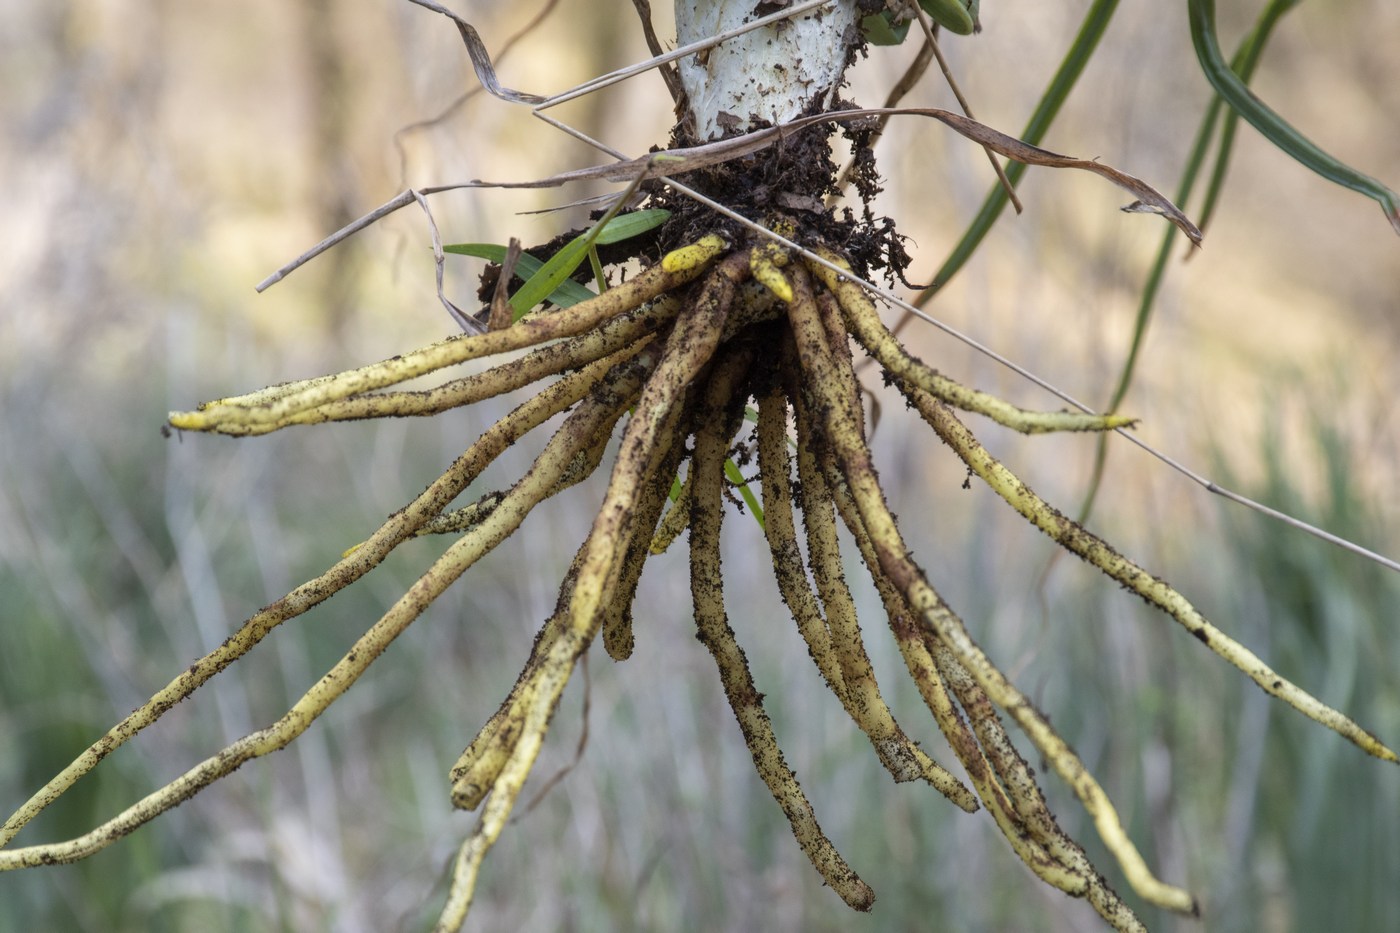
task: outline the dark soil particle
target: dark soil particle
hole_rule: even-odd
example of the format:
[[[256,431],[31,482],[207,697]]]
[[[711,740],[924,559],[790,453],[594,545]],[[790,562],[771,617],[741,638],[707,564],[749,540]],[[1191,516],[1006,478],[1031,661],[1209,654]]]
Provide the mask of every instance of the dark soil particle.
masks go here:
[[[910,260],[891,217],[876,217],[869,205],[882,188],[870,142],[874,126],[858,122],[840,126],[856,156],[849,182],[862,205],[859,216],[849,206],[837,211],[824,207],[823,200],[836,191],[837,168],[831,157],[830,140],[836,128],[820,124],[805,128],[752,155],[678,176],[678,180],[747,218],[766,225],[783,224],[795,231],[791,238],[802,244],[824,244],[847,255],[856,274],[867,279],[877,273],[888,282],[902,281]],[[668,209],[673,215],[664,225],[639,237],[597,247],[604,266],[620,265],[635,259],[648,266],[668,252],[714,232],[724,235],[737,247],[755,242],[757,236],[737,222],[718,215],[709,208],[653,180],[644,186],[648,196],[645,207]],[[524,251],[544,262],[584,230],[571,230]],[[484,305],[491,301],[500,269],[489,263],[481,275],[478,296]],[[696,145],[680,123],[672,133],[671,147]],[[584,284],[591,282],[592,268],[584,262],[573,277]],[[837,101],[837,110],[851,106]]]
[[[836,190],[837,167],[831,158],[830,141],[834,127],[818,124],[799,131],[750,156],[680,175],[677,179],[745,217],[764,224],[780,220],[795,228],[793,239],[800,243],[823,243],[847,254],[856,273],[864,277],[881,271],[887,280],[901,279],[910,261],[891,218],[874,216],[868,204],[881,189],[870,140],[874,125],[852,124],[841,127],[857,156],[850,182],[864,206],[859,217],[847,207],[839,212],[825,208],[822,201]],[[657,183],[652,186],[648,206],[672,210],[672,217],[659,231],[659,248],[664,252],[687,244],[708,233],[721,232],[737,245],[754,241],[755,236],[743,226]],[[697,144],[679,124],[670,140],[673,148]],[[849,106],[838,102],[837,109]]]

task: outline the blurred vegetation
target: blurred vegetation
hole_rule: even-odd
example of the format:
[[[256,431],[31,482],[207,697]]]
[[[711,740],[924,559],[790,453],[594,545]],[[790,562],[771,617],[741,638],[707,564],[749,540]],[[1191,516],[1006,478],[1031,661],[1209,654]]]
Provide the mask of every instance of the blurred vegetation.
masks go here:
[[[325,428],[250,441],[158,436],[166,409],[388,354],[451,330],[433,294],[426,230],[408,211],[258,298],[250,285],[342,221],[412,183],[542,175],[592,159],[520,112],[477,97],[436,126],[403,134],[403,177],[393,131],[441,111],[472,84],[454,33],[406,4],[287,6],[259,0],[242,4],[10,3],[0,10],[0,242],[0,610],[0,799],[16,805],[86,744],[250,612],[326,564],[429,480],[499,408],[410,423]],[[826,899],[752,768],[688,618],[681,561],[666,557],[643,579],[637,656],[622,670],[593,657],[589,739],[581,763],[496,847],[472,919],[477,930],[845,929],[1078,930],[1095,921],[1085,907],[1035,885],[987,824],[887,780],[812,669],[767,578],[743,579],[752,529],[731,522],[732,617],[792,760],[831,836],[880,894],[873,916],[848,915]],[[1154,929],[1261,930],[1370,929],[1400,914],[1400,784],[1390,770],[1274,705],[1169,624],[1065,561],[1036,589],[1051,548],[982,491],[962,493],[960,468],[889,403],[876,454],[908,531],[931,576],[1102,777],[1154,866],[1204,896],[1203,923],[1145,915]],[[299,741],[83,864],[0,876],[0,930],[372,930],[421,928],[435,909],[449,856],[474,817],[448,809],[446,769],[511,683],[599,490],[589,484],[524,528],[405,636],[346,701]],[[1201,255],[1170,272],[1128,410],[1145,416],[1143,436],[1247,494],[1388,554],[1398,552],[1395,294],[1400,294],[1400,249],[1370,204],[1315,180],[1244,130],[1231,183]],[[1315,541],[1226,506],[1129,450],[1113,451],[1096,522],[1282,671],[1392,741],[1400,732],[1400,580]],[[1157,233],[1090,181],[1039,174],[1024,187],[1027,215],[1004,223],[931,309],[1083,398],[1107,399]],[[16,842],[72,836],[279,711],[396,596],[440,543],[414,542],[365,582],[286,630],[76,787]],[[1400,67],[1378,36],[1400,34],[1400,8],[1381,0],[1303,6],[1281,26],[1256,78],[1262,93],[1345,158],[1374,173],[1400,164]],[[1112,162],[1170,189],[1206,98],[1180,10],[1123,10],[1047,145]],[[919,268],[935,269],[987,189],[983,156],[929,128],[894,124],[884,144],[885,203],[918,247]],[[984,122],[1019,128],[1075,28],[1078,12],[1008,4],[983,10],[986,33],[948,48]],[[500,68],[506,84],[552,90],[644,56],[639,34],[566,2]],[[434,211],[449,240],[547,239],[569,220],[515,215],[560,195],[497,192],[443,200]],[[630,153],[662,140],[672,117],[660,82],[649,76],[577,106],[572,120]],[[1082,439],[989,439],[1045,495],[1069,505],[1080,494],[1092,452]],[[945,339],[910,331],[916,351],[971,382],[1025,399],[1029,391]],[[874,594],[863,594],[873,659],[896,713],[919,705],[878,625]],[[539,782],[571,759],[580,727],[581,683],[572,684],[537,773]],[[458,5],[495,48],[536,11],[483,2]],[[857,75],[856,100],[878,100],[912,51],[875,53]],[[1067,824],[1079,812],[1062,786],[1046,785]],[[1247,28],[1248,13],[1222,10],[1222,32]],[[464,295],[475,275],[463,263],[448,284]],[[931,82],[914,105],[947,103]],[[524,466],[524,453],[505,457],[496,477]]]

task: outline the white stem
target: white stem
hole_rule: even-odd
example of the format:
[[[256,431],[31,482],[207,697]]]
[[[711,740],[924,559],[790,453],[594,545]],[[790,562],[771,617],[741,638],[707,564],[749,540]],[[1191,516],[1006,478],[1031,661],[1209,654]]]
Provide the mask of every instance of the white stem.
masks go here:
[[[827,5],[780,22],[751,31],[701,53],[679,60],[680,77],[689,100],[690,112],[698,141],[708,141],[729,133],[746,132],[760,122],[781,123],[797,117],[816,103],[828,105],[843,75],[848,45],[859,26],[856,0],[835,0]],[[678,45],[699,41],[759,18],[756,7],[767,6],[765,13],[777,10],[777,3],[760,4],[758,0],[675,0]]]

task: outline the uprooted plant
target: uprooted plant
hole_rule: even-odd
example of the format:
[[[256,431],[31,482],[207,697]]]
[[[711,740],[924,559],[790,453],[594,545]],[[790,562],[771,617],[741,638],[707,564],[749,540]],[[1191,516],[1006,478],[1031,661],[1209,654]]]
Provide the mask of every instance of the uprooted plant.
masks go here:
[[[175,429],[250,435],[328,421],[431,415],[532,385],[536,393],[486,431],[424,491],[328,570],[264,609],[101,738],[11,817],[0,833],[4,843],[101,760],[287,622],[358,580],[413,535],[450,532],[459,538],[280,720],[239,740],[82,837],[0,852],[0,868],[74,861],[97,851],[248,762],[287,746],[350,687],[407,627],[473,564],[519,528],[534,508],[602,468],[615,433],[620,433],[605,496],[514,686],[451,770],[452,804],[482,813],[458,857],[440,928],[456,929],[465,917],[483,858],[501,832],[539,753],[557,703],[581,656],[599,636],[615,661],[632,653],[633,600],[646,562],[687,532],[695,620],[758,771],[821,877],[852,908],[869,910],[875,896],[827,839],[781,750],[725,611],[719,528],[739,472],[731,461],[755,446],[763,532],[780,593],[822,677],[895,781],[926,781],[964,811],[985,807],[1017,855],[1046,883],[1089,902],[1115,930],[1142,926],[1076,842],[1063,833],[1002,720],[1009,717],[1081,802],[1128,884],[1148,903],[1189,914],[1197,909],[1191,894],[1156,878],[1128,836],[1104,790],[1047,718],[985,653],[911,557],[871,458],[852,341],[977,477],[1058,544],[1158,608],[1267,692],[1385,761],[1398,760],[1380,741],[1282,676],[1203,617],[1185,597],[1043,500],[984,448],[958,414],[969,411],[1020,432],[1111,431],[1132,424],[1124,415],[1029,411],[954,381],[909,353],[882,320],[868,280],[877,273],[898,280],[908,262],[891,222],[824,207],[837,177],[827,146],[838,125],[857,151],[856,187],[874,185],[869,141],[878,119],[896,113],[932,116],[992,151],[1022,163],[1090,169],[1135,193],[1133,209],[1164,214],[1196,243],[1200,231],[1152,187],[1105,165],[1055,155],[942,110],[856,111],[833,96],[860,41],[850,38],[862,11],[898,28],[900,16],[846,2],[773,6],[768,26],[725,21],[719,5],[700,5],[718,18],[684,17],[680,41],[708,40],[708,55],[672,53],[682,66],[668,81],[686,106],[670,150],[536,183],[559,184],[585,176],[629,183],[591,232],[541,251],[502,250],[480,314],[460,316],[471,332],[358,369],[218,400],[169,417]],[[877,685],[843,570],[839,526],[855,543],[911,677],[972,787],[943,767],[896,722]],[[500,453],[561,413],[563,420],[516,483],[455,508],[452,504]],[[718,81],[721,73],[775,75],[824,42],[826,72],[784,101],[771,85],[757,101]],[[515,351],[529,351],[429,389],[395,389],[408,380]],[[457,20],[484,83],[505,99],[542,101],[499,87],[475,31]],[[580,296],[570,275],[591,257],[600,291]],[[738,26],[748,31],[717,45],[714,38]],[[515,273],[529,281],[512,296],[507,291]],[[773,44],[788,49],[774,71]]]

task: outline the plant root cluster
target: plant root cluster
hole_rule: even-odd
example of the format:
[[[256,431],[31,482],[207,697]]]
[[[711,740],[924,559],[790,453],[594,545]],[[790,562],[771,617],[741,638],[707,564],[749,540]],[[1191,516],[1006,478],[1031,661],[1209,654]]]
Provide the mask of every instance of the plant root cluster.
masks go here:
[[[905,351],[829,244],[808,242],[825,264],[794,256],[769,243],[741,242],[731,233],[701,235],[626,281],[570,308],[532,314],[505,328],[452,338],[360,369],[227,398],[170,417],[174,428],[245,436],[325,421],[429,415],[539,383],[538,392],[481,435],[435,482],[327,571],[261,611],[94,744],[3,824],[0,846],[96,764],[284,623],[352,584],[413,535],[447,531],[460,537],[280,720],[233,743],[88,834],[63,842],[0,851],[0,869],[72,861],[97,851],[252,759],[284,747],[310,726],[451,583],[519,526],[536,506],[598,470],[621,427],[606,494],[515,685],[450,771],[453,804],[481,811],[478,824],[459,852],[439,929],[457,929],[467,913],[482,860],[503,829],[536,760],[561,695],[582,654],[599,638],[618,662],[633,651],[633,599],[647,558],[687,535],[695,620],[759,774],[786,815],[798,844],[827,884],[853,909],[869,909],[875,897],[825,834],[782,752],[726,613],[719,541],[732,474],[725,466],[753,408],[764,528],[777,586],[821,676],[895,781],[924,781],[966,812],[985,807],[1017,855],[1047,884],[1089,901],[1115,930],[1143,927],[1058,823],[1002,720],[1009,717],[1077,796],[1130,887],[1149,903],[1188,914],[1197,908],[1188,892],[1154,878],[1098,782],[1048,720],[986,655],[909,554],[871,460],[851,349],[854,340],[972,471],[1044,533],[1160,609],[1270,693],[1382,759],[1396,756],[1358,726],[1287,681],[1204,619],[1180,594],[1053,509],[985,451],[954,410],[977,413],[1018,431],[1102,431],[1129,423],[1124,417],[1027,411],[943,376]],[[890,631],[929,711],[971,786],[933,759],[894,718],[876,682],[843,570],[837,527],[846,527],[882,600]],[[454,510],[452,504],[497,456],[532,430],[560,414],[563,420],[518,481]],[[527,351],[488,368],[419,392],[393,388],[408,380],[510,351]]]

